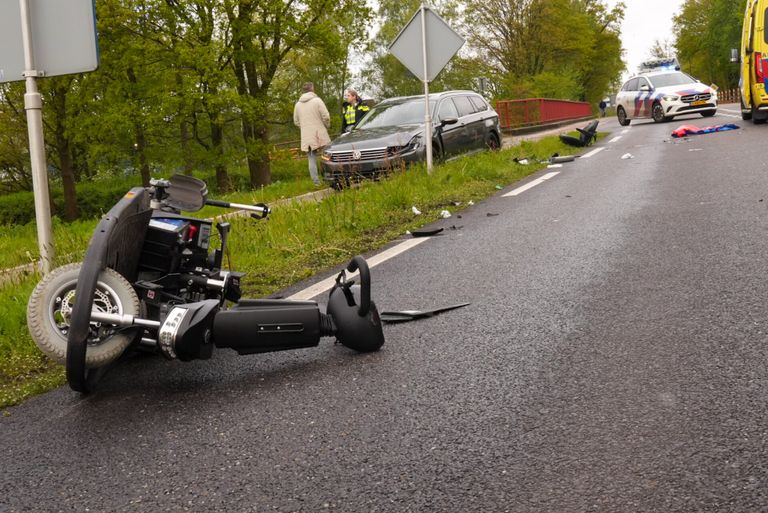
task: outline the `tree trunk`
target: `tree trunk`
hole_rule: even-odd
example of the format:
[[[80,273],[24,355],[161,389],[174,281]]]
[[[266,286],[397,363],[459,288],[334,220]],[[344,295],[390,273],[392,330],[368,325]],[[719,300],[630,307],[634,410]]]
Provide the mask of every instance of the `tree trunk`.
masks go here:
[[[135,147],[138,159],[138,168],[139,166],[143,186],[147,188],[150,184],[150,171],[148,162],[146,156],[146,142],[145,133],[143,127],[139,124],[135,125],[136,137],[136,142]]]
[[[266,148],[268,141],[268,130],[264,122],[261,122],[257,125],[244,117],[242,122],[243,128],[243,136],[247,150],[247,160],[251,187],[256,188],[271,184],[271,165]],[[255,152],[254,148],[259,148]]]
[[[223,193],[231,191],[232,187],[224,162],[223,134],[224,130],[221,123],[211,121],[211,131],[212,149],[216,159],[215,165],[216,179],[218,192]]]
[[[56,139],[56,147],[59,159],[60,169],[62,180],[65,206],[64,217],[65,221],[72,221],[78,218],[79,215],[77,201],[77,195],[75,185],[75,176],[73,166],[73,161],[68,140],[62,131],[57,130]]]
[[[63,218],[67,221],[74,221],[78,216],[77,195],[75,185],[75,175],[73,163],[73,157],[70,142],[65,131],[64,123],[66,119],[66,99],[69,85],[71,81],[64,84],[55,81],[50,95],[52,108],[55,112],[55,118],[52,125],[54,131],[55,149],[62,181],[64,197],[64,209]]]
[[[182,170],[183,174],[189,176],[193,175],[194,166],[190,144],[191,137],[190,137],[188,124],[186,120],[182,120],[180,123],[180,139],[182,151],[182,161],[183,159]]]

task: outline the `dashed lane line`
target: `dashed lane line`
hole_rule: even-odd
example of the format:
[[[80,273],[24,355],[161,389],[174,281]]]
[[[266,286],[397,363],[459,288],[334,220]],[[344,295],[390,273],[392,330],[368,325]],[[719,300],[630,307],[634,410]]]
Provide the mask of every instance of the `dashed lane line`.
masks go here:
[[[559,172],[550,172],[537,179],[534,180],[505,194],[502,197],[516,196],[530,189],[559,174]]]
[[[430,237],[420,237],[407,240],[382,252],[367,259],[368,266],[371,268],[404,252],[430,239]],[[288,297],[289,300],[308,300],[317,296],[330,289],[335,284],[336,274],[319,282]],[[347,279],[351,279],[360,273],[356,272],[347,274]]]

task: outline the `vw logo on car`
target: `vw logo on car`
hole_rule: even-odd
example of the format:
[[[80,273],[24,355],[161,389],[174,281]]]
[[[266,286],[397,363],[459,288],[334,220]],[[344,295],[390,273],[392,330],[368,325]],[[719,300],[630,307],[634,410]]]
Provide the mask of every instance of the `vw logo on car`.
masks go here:
[[[362,154],[360,150],[353,150],[352,153],[352,159],[355,160],[360,160],[362,156]]]

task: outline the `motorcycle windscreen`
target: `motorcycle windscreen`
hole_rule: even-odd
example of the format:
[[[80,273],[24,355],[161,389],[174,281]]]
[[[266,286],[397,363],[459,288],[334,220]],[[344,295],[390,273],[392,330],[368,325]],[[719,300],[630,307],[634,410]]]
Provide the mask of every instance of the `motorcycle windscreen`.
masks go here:
[[[169,179],[170,185],[167,190],[168,197],[165,202],[170,206],[177,209],[188,212],[194,212],[200,210],[205,204],[208,192],[206,184],[201,180],[190,176],[180,175],[174,175]]]

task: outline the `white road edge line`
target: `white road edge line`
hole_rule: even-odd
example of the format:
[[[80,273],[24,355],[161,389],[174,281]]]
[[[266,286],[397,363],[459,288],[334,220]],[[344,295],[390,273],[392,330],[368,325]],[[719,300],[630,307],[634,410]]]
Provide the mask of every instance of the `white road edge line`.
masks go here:
[[[620,135],[615,137],[609,141],[607,142],[611,143],[615,142],[621,139],[623,137]]]
[[[502,197],[516,196],[530,189],[559,174],[559,172],[550,172],[537,179],[532,181],[527,184],[517,188],[503,195]]]
[[[430,239],[430,237],[420,237],[407,240],[380,253],[366,260],[370,269],[379,264],[400,254]],[[317,296],[330,289],[335,284],[336,274],[288,297],[287,300],[308,300]],[[347,273],[348,280],[360,273]]]
[[[630,131],[629,130],[629,129],[625,129],[620,133],[625,134]]]
[[[605,147],[598,147],[587,153],[581,156],[580,159],[588,158],[596,154],[605,149]]]

